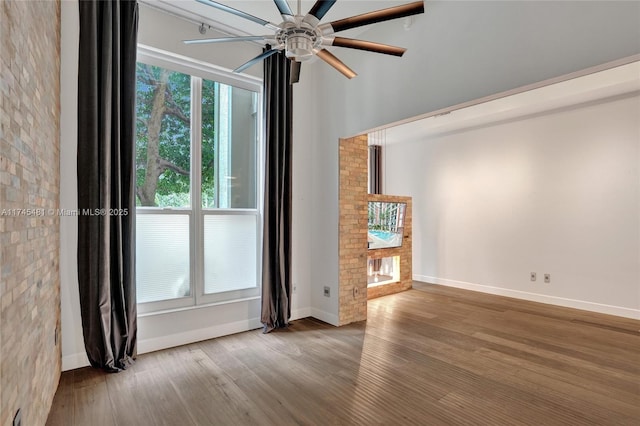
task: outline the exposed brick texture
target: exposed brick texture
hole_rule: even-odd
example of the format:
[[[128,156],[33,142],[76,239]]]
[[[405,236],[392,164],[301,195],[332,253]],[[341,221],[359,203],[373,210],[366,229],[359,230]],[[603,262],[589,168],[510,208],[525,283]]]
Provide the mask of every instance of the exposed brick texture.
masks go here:
[[[367,303],[367,278],[366,274],[367,266],[367,193],[368,139],[366,135],[361,135],[353,138],[341,139],[339,146],[339,164],[340,168],[339,183],[339,326],[366,319]]]
[[[59,236],[59,221],[55,214],[59,197],[59,143],[60,1],[25,1],[1,0],[0,5],[0,313],[0,426],[10,426],[17,410],[21,408],[23,425],[44,425],[58,384],[61,366],[61,349],[55,338],[60,321]]]
[[[352,138],[341,139],[339,146],[339,167],[340,171],[339,182],[339,325],[365,320],[367,312],[367,299],[410,289],[412,285],[412,233],[411,198],[407,197],[367,194],[368,180],[368,135],[360,135]],[[368,200],[377,201],[398,201],[407,203],[403,245],[399,248],[372,250],[367,249]],[[375,258],[389,257],[400,256],[400,282],[367,288],[367,267],[368,257]]]

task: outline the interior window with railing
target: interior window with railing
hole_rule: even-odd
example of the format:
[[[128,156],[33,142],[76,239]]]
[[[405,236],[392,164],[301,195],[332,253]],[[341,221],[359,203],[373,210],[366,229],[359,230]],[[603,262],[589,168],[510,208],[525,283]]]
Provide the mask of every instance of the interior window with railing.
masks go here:
[[[211,66],[148,48],[140,48],[138,56],[137,72],[136,219],[136,267],[138,310],[142,313],[259,296],[261,229],[260,211],[261,129],[261,82],[257,79],[236,76]]]

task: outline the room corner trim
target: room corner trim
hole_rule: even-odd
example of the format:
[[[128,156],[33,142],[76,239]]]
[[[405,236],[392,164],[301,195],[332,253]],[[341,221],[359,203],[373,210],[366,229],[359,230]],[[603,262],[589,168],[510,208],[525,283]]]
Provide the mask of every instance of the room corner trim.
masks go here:
[[[422,275],[414,274],[413,279],[417,281],[446,286],[481,292],[490,294],[511,297],[531,301],[572,308],[633,319],[640,319],[640,310],[585,301],[565,298],[516,290],[452,280]]]

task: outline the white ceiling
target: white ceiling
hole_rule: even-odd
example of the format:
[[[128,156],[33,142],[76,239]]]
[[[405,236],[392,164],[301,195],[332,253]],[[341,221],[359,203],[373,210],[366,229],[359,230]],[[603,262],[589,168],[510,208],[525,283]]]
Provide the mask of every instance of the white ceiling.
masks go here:
[[[640,54],[631,57],[575,73],[496,95],[398,122],[389,124],[369,131],[370,143],[382,143],[387,144],[416,141],[448,133],[518,118],[630,93],[640,93]]]
[[[223,32],[235,35],[259,35],[270,34],[269,30],[256,23],[200,3],[195,0],[139,0],[144,4],[187,18],[191,20],[204,23]],[[413,0],[340,0],[332,7],[322,20],[323,23],[367,12],[386,8],[410,2]],[[272,0],[215,0],[218,2],[279,25],[282,20],[277,8]],[[316,3],[311,0],[302,0],[301,5],[302,16]],[[357,34],[365,31],[367,27],[343,32],[339,35],[354,37]],[[297,1],[287,0],[293,12],[297,13]]]

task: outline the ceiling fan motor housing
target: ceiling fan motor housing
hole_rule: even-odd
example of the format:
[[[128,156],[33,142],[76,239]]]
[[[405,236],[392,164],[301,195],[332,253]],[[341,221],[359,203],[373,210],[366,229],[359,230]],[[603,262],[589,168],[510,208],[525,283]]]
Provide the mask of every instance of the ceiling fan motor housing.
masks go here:
[[[299,62],[305,61],[312,58],[314,51],[321,43],[321,36],[312,28],[307,28],[305,24],[301,26],[293,25],[289,24],[279,32],[276,37],[279,42],[284,45],[286,56]]]

